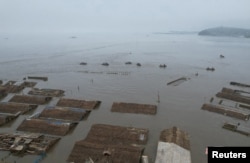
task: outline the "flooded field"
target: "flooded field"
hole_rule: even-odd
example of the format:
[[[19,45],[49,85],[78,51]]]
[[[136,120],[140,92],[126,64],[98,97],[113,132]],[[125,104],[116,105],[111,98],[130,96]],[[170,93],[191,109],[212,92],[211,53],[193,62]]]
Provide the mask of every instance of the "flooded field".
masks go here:
[[[59,140],[46,154],[41,162],[66,162],[76,142],[85,139],[93,124],[103,124],[148,129],[148,136],[143,155],[148,155],[150,163],[154,162],[156,155],[158,142],[162,130],[176,126],[189,134],[192,163],[201,163],[206,162],[205,147],[210,146],[250,146],[249,137],[238,133],[223,129],[223,124],[227,122],[235,124],[240,123],[246,127],[250,127],[250,122],[202,110],[201,108],[204,103],[210,103],[210,99],[224,87],[250,92],[250,88],[244,88],[230,85],[231,81],[250,84],[250,77],[248,73],[250,68],[249,61],[250,40],[243,38],[230,38],[202,37],[195,35],[151,34],[129,34],[125,35],[117,34],[82,34],[68,35],[64,34],[47,36],[37,35],[28,36],[20,35],[10,35],[0,37],[0,79],[3,85],[9,81],[23,82],[24,78],[28,81],[37,82],[34,88],[43,89],[56,89],[65,91],[63,98],[100,101],[98,108],[92,109],[87,118],[80,121],[77,126]],[[157,105],[156,115],[112,112],[111,109],[114,102]],[[40,105],[33,111],[20,115],[14,120],[0,127],[1,133],[14,133],[23,120],[36,112],[41,112],[46,106],[54,106],[59,102],[59,97],[54,97],[48,103]],[[26,155],[22,157],[11,155],[7,152],[0,151],[0,162],[3,160],[9,163],[19,163],[34,162],[41,156],[37,155]],[[15,93],[10,93],[5,97],[1,98],[1,102],[7,102],[14,97]],[[48,77],[47,81],[32,79],[28,79],[28,76],[41,76]],[[32,88],[25,87],[18,95],[27,95]],[[166,84],[179,78],[186,79],[176,84]],[[215,71],[207,71],[207,67],[214,67]],[[101,65],[106,62],[109,65]],[[164,68],[159,66],[166,64]],[[222,53],[225,57],[221,58]]]

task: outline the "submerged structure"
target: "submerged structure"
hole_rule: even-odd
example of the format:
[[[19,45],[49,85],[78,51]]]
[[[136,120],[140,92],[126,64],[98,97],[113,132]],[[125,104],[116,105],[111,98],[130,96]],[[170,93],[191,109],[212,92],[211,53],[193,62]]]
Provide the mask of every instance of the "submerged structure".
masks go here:
[[[47,81],[48,79],[48,77],[36,76],[28,76],[28,79],[32,79],[39,80]]]
[[[248,127],[246,127],[239,124],[241,123],[236,124],[228,123],[224,123],[224,126],[223,124],[222,128],[236,132],[247,136],[250,136],[250,128]]]
[[[17,131],[31,132],[36,133],[40,133],[52,135],[63,136],[67,134],[77,123],[65,122],[52,120],[46,119],[25,119],[19,126],[17,129]]]
[[[145,114],[151,114],[155,115],[157,111],[157,107],[156,105],[142,104],[130,103],[118,102],[114,102],[111,109],[112,112],[130,113]]]
[[[35,88],[31,90],[28,92],[28,94],[33,95],[47,96],[54,97],[60,97],[64,95],[64,90],[54,89],[41,89]]]
[[[41,105],[46,104],[51,101],[52,97],[41,96],[37,96],[21,95],[16,95],[12,97],[9,101],[10,102],[23,103],[32,104]]]
[[[96,124],[91,127],[86,139],[76,142],[72,151],[68,158],[68,162],[80,163],[85,162],[90,162],[101,163],[105,162],[109,163],[113,162],[126,163],[140,163],[141,158],[144,147],[142,146],[147,143],[148,135],[148,129],[141,129],[137,128],[116,126],[100,124]]]
[[[75,108],[71,108],[57,107],[58,106],[52,107],[52,106],[50,107],[46,107],[38,116],[37,114],[37,118],[43,119],[58,120],[68,122],[78,122],[88,115],[90,111],[82,109]]]
[[[245,112],[237,109],[236,111],[236,108],[226,108],[223,106],[214,105],[210,104],[203,104],[202,109],[205,110],[212,112],[214,112],[228,116],[244,120],[249,120],[250,114],[250,113]]]
[[[6,88],[4,88],[0,86],[0,99],[1,99],[7,96],[8,92],[7,92]]]
[[[167,129],[162,131],[160,136],[160,140],[158,143],[157,154],[156,158],[155,163],[191,163],[190,144],[188,134],[176,127],[172,127],[174,128]]]
[[[177,86],[182,83],[188,80],[188,78],[184,77],[179,78],[177,79],[167,83],[167,85]]]
[[[101,102],[99,101],[90,101],[82,100],[74,99],[62,98],[58,101],[57,106],[66,107],[79,108],[91,110],[94,109],[99,106]]]
[[[20,103],[5,102],[1,102],[0,105],[0,114],[3,113],[13,114],[17,114],[19,111],[22,115],[23,114],[27,112],[36,108],[38,106],[36,105],[32,105]]]
[[[60,138],[56,137],[47,136],[40,134],[0,134],[0,151],[9,151],[14,154],[20,155],[31,154],[36,154],[36,155],[44,153],[48,151]]]
[[[11,121],[16,118],[21,114],[23,114],[30,111],[31,110],[35,109],[38,106],[36,105],[32,105],[16,103],[11,103],[4,102],[0,103],[0,126],[5,124]]]
[[[224,88],[221,90],[222,91],[216,94],[217,97],[226,99],[238,102],[247,103],[245,104],[250,104],[250,92],[247,92],[239,90],[235,90],[228,88]]]

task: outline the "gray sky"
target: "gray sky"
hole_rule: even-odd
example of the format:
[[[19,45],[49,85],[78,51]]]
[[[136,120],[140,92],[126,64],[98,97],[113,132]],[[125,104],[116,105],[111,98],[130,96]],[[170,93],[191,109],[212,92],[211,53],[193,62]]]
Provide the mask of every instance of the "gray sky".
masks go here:
[[[118,32],[122,31],[131,32],[165,32],[173,30],[187,30],[198,31],[208,27],[225,26],[250,28],[250,0],[0,0],[0,32],[55,32],[111,32],[113,31]]]

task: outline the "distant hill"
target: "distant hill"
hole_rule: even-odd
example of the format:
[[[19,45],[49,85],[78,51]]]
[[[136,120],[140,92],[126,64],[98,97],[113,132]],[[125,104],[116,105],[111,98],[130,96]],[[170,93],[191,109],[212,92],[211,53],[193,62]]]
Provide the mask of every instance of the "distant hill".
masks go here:
[[[211,36],[222,36],[239,37],[243,37],[250,38],[250,29],[235,28],[227,27],[217,27],[215,28],[211,28],[203,30],[198,33],[198,35]]]

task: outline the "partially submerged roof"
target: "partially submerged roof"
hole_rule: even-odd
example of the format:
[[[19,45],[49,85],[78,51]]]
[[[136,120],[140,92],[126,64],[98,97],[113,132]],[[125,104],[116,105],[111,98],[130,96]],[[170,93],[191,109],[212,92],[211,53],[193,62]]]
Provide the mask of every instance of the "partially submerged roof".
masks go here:
[[[191,163],[190,144],[188,134],[185,132],[176,127],[171,127],[173,128],[163,130],[161,133],[160,137],[160,141],[158,142],[157,153],[155,163]]]
[[[147,143],[148,129],[141,129],[137,128],[116,126],[100,124],[94,124],[88,134],[86,139],[76,142],[76,143],[67,161],[70,162],[80,163],[84,162],[88,162],[102,163],[109,162],[130,163],[140,163],[141,157],[144,147],[140,145]]]
[[[250,128],[246,126],[243,125],[243,127],[239,122],[238,124],[228,123],[224,123],[224,126],[223,124],[222,128],[236,132],[237,132],[244,135],[249,136],[250,136]]]
[[[88,115],[89,111],[81,109],[76,108],[72,108],[56,107],[47,107],[42,111],[38,117],[40,118],[51,119],[61,120],[64,121],[77,122],[81,120],[86,116]]]
[[[76,143],[67,161],[70,162],[79,163],[83,163],[87,162],[92,163],[92,162],[97,163],[112,163],[110,162],[117,163],[140,163],[141,156],[143,151],[142,147],[135,146],[119,145],[108,145],[93,143],[84,140]]]
[[[0,115],[0,126],[6,123],[6,116],[2,115]]]
[[[56,143],[60,138],[42,135],[40,134],[35,135],[33,134],[0,134],[0,150],[9,151],[16,154],[40,154],[48,151],[50,147]]]
[[[21,91],[25,88],[24,83],[19,83],[18,81],[18,83],[15,81],[9,81],[0,87],[5,88],[8,93],[17,93]]]
[[[216,95],[217,97],[226,99],[238,102],[247,103],[245,104],[250,104],[250,92],[246,92],[238,90],[234,90],[229,88],[223,88],[220,93],[219,91]],[[244,96],[244,94],[248,94],[248,96]]]
[[[215,105],[211,104],[203,104],[202,109],[205,110],[212,112],[214,112],[225,115],[236,118],[244,120],[248,120],[250,116],[250,114],[241,110],[234,108],[230,108],[222,106]]]
[[[175,144],[166,142],[159,142],[158,144],[156,158],[155,163],[191,163],[191,156],[190,151],[179,146]]]
[[[33,95],[47,96],[56,97],[60,97],[64,95],[64,90],[54,89],[41,89],[35,88],[31,90],[28,92],[28,94]]]
[[[36,108],[38,106],[36,105],[23,104],[19,103],[7,103],[4,102],[0,103],[0,114],[3,113],[18,114],[16,113],[21,112],[21,114],[23,114],[31,110]]]
[[[160,141],[164,142],[173,143],[185,149],[190,150],[190,143],[188,134],[185,132],[176,127],[171,127],[173,128],[163,130],[161,133],[160,137]]]
[[[3,97],[7,96],[8,93],[7,92],[6,88],[4,88],[0,86],[0,99],[5,98]]]
[[[21,95],[16,95],[12,97],[9,101],[10,102],[25,103],[29,104],[33,104],[42,105],[47,103],[52,99],[51,97],[37,96]]]
[[[28,76],[28,79],[32,79],[39,80],[47,81],[48,79],[48,77],[38,76]]]
[[[19,111],[18,113],[14,115],[10,114],[0,114],[0,126],[5,124],[11,121],[17,117],[20,113]]]
[[[140,145],[146,144],[148,137],[148,132],[150,132],[146,129],[137,128],[129,127],[116,126],[103,124],[94,124],[96,125],[92,125],[91,129],[88,134],[86,138],[87,141],[91,142],[107,144],[130,144],[128,145],[135,144],[142,144]]]
[[[130,113],[147,114],[156,114],[157,110],[157,106],[155,105],[144,104],[128,103],[118,102],[114,102],[111,109],[112,112]]]
[[[67,134],[71,128],[75,126],[75,123],[64,122],[52,120],[33,119],[26,119],[21,123],[17,129],[19,131],[23,131],[30,132],[47,134],[54,135],[63,136]]]
[[[25,87],[33,87],[38,83],[36,82],[28,81],[24,81],[23,84]]]
[[[90,101],[82,100],[74,99],[62,98],[58,101],[57,106],[68,107],[78,108],[87,109],[91,110],[96,108],[101,102],[99,101]]]

